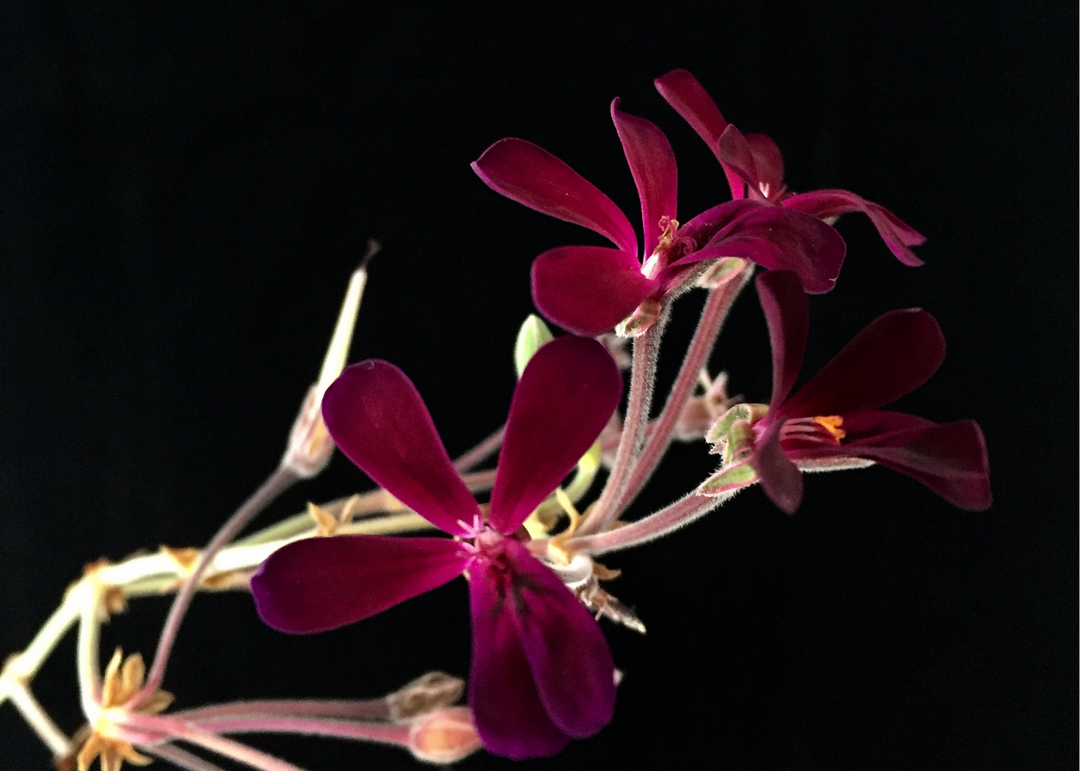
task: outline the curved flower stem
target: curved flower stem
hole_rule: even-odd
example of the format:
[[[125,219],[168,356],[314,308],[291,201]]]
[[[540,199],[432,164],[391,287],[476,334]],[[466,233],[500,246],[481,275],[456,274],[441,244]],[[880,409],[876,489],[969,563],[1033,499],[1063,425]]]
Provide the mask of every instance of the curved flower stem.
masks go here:
[[[710,292],[697,327],[677,377],[661,413],[650,425],[645,445],[634,467],[615,512],[616,516],[625,510],[648,481],[671,442],[673,430],[684,407],[690,398],[700,370],[707,365],[709,356],[731,308],[753,273],[752,265],[748,265],[733,275],[723,284]]]
[[[504,437],[505,429],[505,424],[473,448],[460,456],[452,463],[459,474],[470,470],[501,447]]]
[[[661,510],[642,519],[616,529],[593,535],[571,537],[565,544],[567,551],[584,552],[594,556],[633,547],[661,537],[692,522],[708,513],[730,499],[742,488],[738,488],[720,496],[704,496],[692,493]]]
[[[24,683],[19,683],[10,688],[9,695],[12,703],[18,710],[26,722],[46,745],[56,758],[62,758],[70,752],[71,746],[71,741],[56,725],[34,697],[28,687]]]
[[[161,683],[176,635],[204,574],[216,554],[234,538],[258,514],[298,479],[296,473],[282,464],[229,519],[217,533],[202,552],[192,571],[176,595],[163,628],[153,663],[150,669],[144,686],[131,700],[130,705],[138,705],[157,691]]]
[[[644,439],[649,420],[649,410],[655,385],[659,340],[668,317],[666,308],[660,319],[641,336],[634,338],[630,392],[623,429],[613,465],[602,494],[578,531],[582,536],[600,532],[618,515],[618,505]]]
[[[170,717],[197,723],[275,715],[344,718],[358,720],[388,720],[390,716],[389,706],[385,698],[368,700],[244,700],[172,713]]]
[[[207,721],[196,721],[191,724],[198,728],[211,730],[215,733],[286,733],[344,738],[408,747],[409,726],[384,723],[371,723],[355,721],[331,720],[291,716],[283,717],[273,717],[263,715],[224,719],[215,719]]]
[[[93,723],[100,709],[98,705],[101,688],[101,674],[99,656],[99,638],[100,626],[98,616],[99,593],[95,591],[93,583],[84,581],[78,585],[72,593],[82,594],[80,620],[78,630],[76,649],[77,672],[79,680],[81,705],[88,722]]]
[[[153,746],[140,746],[140,750],[169,762],[188,771],[225,771],[220,767],[184,750],[167,743]]]
[[[182,735],[177,738],[202,747],[261,771],[304,771],[301,768],[285,761],[236,741],[224,738],[211,733],[200,730],[193,726],[189,726]]]

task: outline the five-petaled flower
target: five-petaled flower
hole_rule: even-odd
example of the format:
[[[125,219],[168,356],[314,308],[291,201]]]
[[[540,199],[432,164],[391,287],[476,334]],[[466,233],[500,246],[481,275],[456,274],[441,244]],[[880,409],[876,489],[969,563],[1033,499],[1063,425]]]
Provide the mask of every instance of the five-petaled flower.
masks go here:
[[[912,415],[878,409],[920,386],[938,369],[944,359],[945,343],[936,319],[921,309],[891,311],[874,320],[797,392],[789,396],[801,367],[808,330],[808,302],[795,276],[783,271],[761,274],[755,282],[769,328],[773,365],[773,390],[767,410],[758,406],[749,430],[727,432],[726,443],[744,442],[746,448],[724,448],[731,460],[751,465],[769,498],[784,511],[794,513],[801,501],[804,488],[800,470],[824,470],[874,462],[912,476],[953,504],[968,510],[985,510],[991,502],[985,441],[980,428],[972,419],[940,424]],[[711,442],[725,439],[718,429],[710,437]]]
[[[623,113],[616,98],[610,111],[639,193],[644,231],[644,259],[638,257],[638,239],[626,215],[603,193],[555,156],[523,139],[504,138],[487,149],[471,166],[494,191],[541,212],[589,228],[610,240],[617,248],[578,246],[556,248],[540,254],[532,265],[532,288],[535,305],[551,320],[575,333],[590,336],[609,331],[643,305],[645,318],[655,320],[665,296],[704,260],[727,257],[747,258],[769,269],[794,270],[809,293],[830,291],[843,261],[845,246],[837,232],[815,217],[790,209],[746,199],[723,203],[680,225],[676,217],[677,173],[673,152],[665,135],[652,122]]]
[[[868,216],[889,248],[900,261],[913,267],[923,264],[910,247],[922,244],[927,239],[883,207],[846,190],[826,189],[797,194],[790,192],[784,184],[783,163],[781,153],[773,140],[762,134],[742,134],[725,120],[715,103],[693,75],[684,70],[674,70],[655,81],[656,89],[687,121],[708,145],[722,165],[735,199],[749,199],[768,202],[830,220],[846,213],[860,211]]]
[[[617,367],[601,344],[593,340],[571,337],[556,339],[540,348],[525,368],[514,394],[486,518],[453,466],[417,389],[399,369],[384,361],[368,361],[349,367],[326,392],[322,405],[325,422],[339,448],[374,481],[454,539],[346,535],[298,541],[274,552],[250,581],[259,613],[270,626],[291,633],[313,633],[356,622],[465,574],[469,578],[473,631],[473,649],[469,699],[478,731],[488,751],[515,758],[552,755],[571,739],[593,735],[611,720],[615,700],[614,667],[609,648],[593,616],[548,566],[530,552],[522,523],[575,466],[605,426],[621,399],[622,381]]]

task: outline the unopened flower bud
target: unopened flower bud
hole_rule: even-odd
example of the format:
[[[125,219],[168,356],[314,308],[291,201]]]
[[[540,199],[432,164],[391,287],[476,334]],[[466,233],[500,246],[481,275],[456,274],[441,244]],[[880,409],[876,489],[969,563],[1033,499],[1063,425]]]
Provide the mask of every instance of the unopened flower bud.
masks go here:
[[[715,289],[729,281],[741,272],[749,263],[746,259],[735,257],[729,257],[716,260],[696,279],[697,286],[708,289]]]
[[[481,748],[482,743],[474,724],[470,710],[465,707],[453,707],[426,715],[411,726],[409,737],[409,749],[417,759],[431,763],[448,764],[461,760]]]
[[[654,325],[659,318],[662,310],[660,302],[651,298],[645,300],[631,315],[618,324],[615,330],[618,335],[625,337],[636,337],[641,335]]]
[[[514,356],[515,366],[518,378],[520,378],[528,362],[539,348],[553,339],[553,335],[541,319],[534,314],[530,314],[519,330],[515,344]]]

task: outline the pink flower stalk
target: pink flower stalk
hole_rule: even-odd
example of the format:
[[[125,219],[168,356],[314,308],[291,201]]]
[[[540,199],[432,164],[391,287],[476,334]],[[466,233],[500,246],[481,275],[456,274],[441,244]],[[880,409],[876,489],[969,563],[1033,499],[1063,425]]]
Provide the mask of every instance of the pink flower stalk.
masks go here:
[[[909,266],[920,266],[922,262],[909,247],[923,244],[926,238],[884,208],[847,190],[827,189],[798,194],[789,191],[783,181],[783,159],[775,142],[763,134],[742,134],[725,120],[715,103],[694,76],[684,70],[674,70],[655,81],[656,89],[705,141],[722,165],[735,199],[748,199],[769,202],[825,219],[832,219],[846,213],[860,211],[868,216],[889,248],[900,261]]]
[[[759,275],[756,285],[769,327],[773,364],[773,390],[766,414],[753,425],[751,463],[771,501],[788,513],[795,512],[804,493],[801,470],[822,470],[853,465],[851,459],[869,460],[911,476],[953,504],[969,511],[989,508],[991,501],[985,440],[978,424],[969,419],[940,425],[920,417],[878,409],[920,386],[938,369],[944,359],[945,343],[936,319],[921,309],[896,310],[879,317],[865,328],[815,376],[794,394],[789,395],[801,367],[808,330],[808,302],[795,276],[781,271]]]
[[[603,193],[558,158],[525,140],[506,138],[489,147],[471,167],[496,192],[543,213],[586,227],[610,240],[617,247],[572,246],[553,249],[539,255],[532,265],[532,288],[535,305],[551,320],[576,334],[593,336],[609,331],[650,299],[658,305],[701,260],[739,256],[771,269],[794,270],[807,292],[818,293],[831,290],[843,260],[845,245],[837,233],[814,216],[749,200],[731,201],[707,211],[680,227],[676,212],[677,172],[672,148],[661,130],[649,121],[621,112],[615,99],[610,110],[640,197],[644,236],[644,257],[639,257],[637,236],[625,214]]]
[[[592,736],[611,720],[615,695],[613,659],[602,633],[589,611],[552,571],[529,551],[523,522],[577,464],[610,419],[622,395],[622,378],[608,352],[595,340],[566,337],[541,346],[525,369],[514,393],[486,518],[455,470],[418,392],[403,372],[387,362],[372,360],[349,367],[328,389],[321,404],[326,425],[339,448],[375,482],[454,539],[342,535],[298,541],[275,552],[252,578],[251,585],[260,616],[272,627],[290,633],[313,633],[356,622],[465,574],[469,580],[473,630],[472,667],[469,696],[478,731],[488,751],[517,759],[557,754],[571,739]]]

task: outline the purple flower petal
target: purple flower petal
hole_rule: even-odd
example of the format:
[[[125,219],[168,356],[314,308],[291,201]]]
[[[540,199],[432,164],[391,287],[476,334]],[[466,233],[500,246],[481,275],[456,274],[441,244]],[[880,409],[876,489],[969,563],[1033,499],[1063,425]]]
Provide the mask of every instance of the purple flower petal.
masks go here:
[[[779,508],[788,514],[792,514],[799,508],[803,495],[803,485],[802,474],[787,456],[781,446],[780,433],[785,422],[782,418],[772,422],[755,444],[752,463],[766,494]]]
[[[251,590],[260,616],[271,627],[287,633],[304,634],[325,631],[356,622],[446,583],[462,573],[471,557],[471,551],[462,543],[442,538],[409,538],[354,535],[298,540],[274,552],[251,577]]]
[[[919,308],[888,312],[868,325],[806,384],[783,405],[782,410],[786,418],[848,414],[876,409],[910,392],[926,381],[938,368],[944,359],[945,343],[939,326],[933,316]]]
[[[705,142],[721,163],[729,182],[733,198],[739,199],[744,197],[744,184],[738,173],[727,165],[719,155],[718,142],[728,124],[712,99],[694,76],[684,70],[675,70],[654,81],[656,88],[662,96],[691,126]]]
[[[769,137],[763,134],[747,134],[745,138],[752,152],[758,177],[759,184],[764,184],[768,189],[767,199],[774,200],[784,187],[784,169],[782,155],[776,143]]]
[[[624,251],[637,254],[637,241],[633,228],[623,212],[604,194],[557,157],[530,142],[514,138],[506,138],[491,145],[471,167],[489,187],[503,195],[542,213],[589,228],[609,239]]]
[[[757,276],[756,287],[768,326],[772,354],[773,374],[773,386],[769,406],[769,413],[775,413],[789,394],[800,372],[808,334],[808,302],[797,277],[789,271],[771,271]]]
[[[556,727],[574,739],[592,736],[610,722],[613,714],[616,691],[613,659],[603,634],[592,615],[551,570],[542,564],[517,542],[506,541],[506,559],[511,570],[515,602],[507,608],[513,618],[543,706]]]
[[[833,217],[860,210],[869,217],[888,247],[900,261],[909,266],[920,266],[924,262],[908,247],[921,245],[927,239],[886,209],[855,194],[845,190],[827,189],[794,195],[783,200],[783,206],[805,212],[821,218]]]
[[[570,738],[555,726],[541,703],[513,616],[514,596],[508,596],[497,575],[479,562],[470,569],[469,582],[473,631],[473,647],[468,701],[472,710],[476,727],[486,749],[495,754],[517,759],[553,756],[567,745]]]
[[[496,530],[508,535],[514,532],[528,516],[565,478],[600,434],[617,407],[622,394],[622,377],[615,362],[601,343],[589,338],[563,337],[542,346],[527,365],[516,388],[510,410],[490,503],[489,521]]]
[[[327,390],[322,401],[323,418],[332,437],[342,452],[378,484],[430,522],[448,533],[461,536],[467,532],[458,521],[471,524],[478,511],[477,504],[456,472],[438,435],[428,411],[414,385],[400,369],[385,361],[369,360],[348,367]]]
[[[850,455],[869,459],[914,478],[951,503],[965,510],[980,511],[990,507],[992,500],[989,484],[988,460],[984,436],[976,422],[964,420],[945,424],[932,424],[881,434],[852,442],[848,449]]]
[[[760,187],[760,177],[757,170],[754,155],[750,145],[738,129],[733,125],[727,126],[717,143],[718,155],[726,166],[734,170],[747,185],[750,197],[759,199],[763,196]]]
[[[668,140],[659,128],[647,120],[628,115],[618,109],[619,99],[612,101],[611,113],[639,194],[644,231],[644,253],[647,257],[655,250],[663,229],[660,225],[661,217],[676,218],[677,188],[677,169],[674,155]]]
[[[722,204],[693,218],[679,231],[681,235],[694,239],[699,246],[698,250],[677,261],[673,265],[719,257],[743,257],[771,270],[790,270],[798,276],[805,292],[816,294],[832,290],[843,262],[846,247],[838,232],[818,218],[764,202],[741,200]]]
[[[553,249],[543,253],[534,260],[531,273],[533,299],[538,309],[550,320],[578,335],[593,336],[607,332],[634,311],[640,303],[661,286],[642,274],[636,254],[604,247],[572,246]]]

